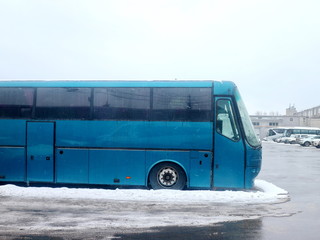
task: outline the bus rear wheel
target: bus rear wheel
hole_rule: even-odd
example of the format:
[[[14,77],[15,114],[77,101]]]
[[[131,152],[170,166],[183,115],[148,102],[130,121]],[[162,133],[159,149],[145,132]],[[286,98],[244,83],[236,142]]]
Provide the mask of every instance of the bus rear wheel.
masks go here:
[[[186,175],[182,168],[176,164],[168,162],[164,163],[161,163],[157,165],[150,171],[149,180],[150,185],[152,189],[170,189],[181,190],[185,188],[186,182]]]

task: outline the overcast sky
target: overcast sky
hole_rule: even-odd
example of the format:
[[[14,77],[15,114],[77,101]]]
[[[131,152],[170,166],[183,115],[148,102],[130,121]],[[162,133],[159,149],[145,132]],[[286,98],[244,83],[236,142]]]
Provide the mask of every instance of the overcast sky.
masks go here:
[[[202,79],[209,80],[232,80],[238,85],[250,114],[254,114],[258,111],[268,113],[273,112],[284,113],[289,104],[294,104],[299,111],[320,105],[320,0],[314,0],[196,0],[86,0],[0,0],[0,79],[101,79],[192,80]]]

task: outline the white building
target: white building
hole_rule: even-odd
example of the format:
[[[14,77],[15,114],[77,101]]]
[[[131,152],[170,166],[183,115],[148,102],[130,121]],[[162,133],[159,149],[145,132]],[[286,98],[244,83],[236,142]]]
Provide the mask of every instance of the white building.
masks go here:
[[[312,108],[299,112],[297,112],[295,106],[290,106],[286,110],[286,115],[273,116],[271,115],[251,115],[251,120],[253,124],[257,135],[262,139],[267,136],[268,129],[278,127],[294,127],[298,126],[303,127],[320,127],[320,106]]]
[[[262,139],[262,138],[266,137],[269,128],[281,127],[306,126],[301,119],[301,117],[297,116],[285,116],[287,115],[281,116],[260,115],[254,115],[250,116],[257,135]]]

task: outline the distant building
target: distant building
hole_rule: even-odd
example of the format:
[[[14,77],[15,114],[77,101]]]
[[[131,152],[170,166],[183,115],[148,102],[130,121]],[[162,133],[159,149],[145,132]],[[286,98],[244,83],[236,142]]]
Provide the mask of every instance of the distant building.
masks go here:
[[[297,111],[294,105],[293,106],[289,105],[289,108],[286,109],[286,116],[294,116],[297,112]]]
[[[307,126],[314,127],[319,127],[320,129],[320,106],[317,106],[315,107],[301,111],[296,113],[295,116],[298,116],[302,118],[307,124]]]
[[[301,120],[299,116],[280,116],[260,115],[250,115],[253,125],[256,133],[261,139],[267,136],[268,129],[273,128],[280,127],[301,126],[305,126]]]
[[[306,127],[320,127],[320,106],[319,106],[298,112],[295,107],[290,105],[286,110],[286,115],[280,115],[276,116],[270,115],[251,115],[250,117],[257,135],[262,139],[267,136],[268,129],[278,127],[293,127],[297,126]]]
[[[318,107],[315,107],[301,111],[296,113],[295,115],[300,116],[302,116],[312,118],[320,118],[320,106],[316,106]]]

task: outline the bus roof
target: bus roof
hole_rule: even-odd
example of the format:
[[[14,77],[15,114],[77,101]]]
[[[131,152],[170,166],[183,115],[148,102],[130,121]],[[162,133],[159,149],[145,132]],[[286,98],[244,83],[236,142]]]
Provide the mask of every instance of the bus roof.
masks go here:
[[[288,129],[293,129],[294,131],[294,129],[309,130],[320,130],[320,128],[316,127],[288,127],[285,129],[290,130]]]
[[[214,87],[215,94],[224,95],[232,95],[236,87],[234,83],[230,81],[218,81],[200,80],[186,81],[181,80],[169,81],[165,81],[155,80],[157,81],[137,80],[132,81],[126,80],[67,80],[2,80],[0,83],[0,87]]]

